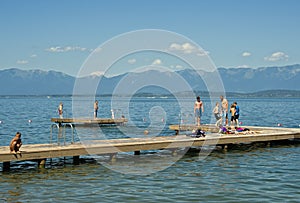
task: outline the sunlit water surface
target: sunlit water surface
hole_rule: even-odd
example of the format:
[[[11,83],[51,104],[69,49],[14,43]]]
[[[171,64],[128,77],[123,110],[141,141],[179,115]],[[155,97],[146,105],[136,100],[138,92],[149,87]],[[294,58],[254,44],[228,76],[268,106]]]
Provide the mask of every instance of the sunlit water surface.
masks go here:
[[[206,157],[200,156],[197,148],[184,154],[173,155],[168,151],[142,152],[141,156],[135,156],[131,153],[122,153],[118,155],[115,163],[106,164],[110,157],[99,157],[94,155],[81,157],[79,165],[73,165],[71,158],[58,158],[47,162],[46,168],[40,170],[34,162],[12,163],[11,172],[1,172],[0,177],[0,202],[147,202],[156,202],[160,201],[169,202],[299,202],[300,196],[300,175],[299,171],[300,163],[300,144],[287,142],[283,144],[275,144],[268,147],[259,144],[255,145],[239,146],[227,151],[215,150]],[[108,128],[101,131],[97,128],[77,128],[75,134],[76,140],[101,139],[142,136],[136,131],[149,129],[149,136],[174,134],[168,128],[169,124],[192,123],[193,99],[187,99],[182,110],[174,98],[136,98],[131,101],[129,110],[123,109],[116,109],[116,116],[123,114],[133,122],[119,130]],[[10,140],[17,131],[22,132],[22,140],[24,144],[49,143],[50,135],[51,117],[57,117],[57,106],[60,101],[64,102],[65,116],[72,117],[72,97],[0,97],[0,142],[2,146],[8,145]],[[273,99],[237,99],[241,112],[240,120],[243,125],[270,126],[276,126],[280,124],[284,127],[290,127],[299,128],[300,120],[299,115],[300,99]],[[100,102],[100,108],[99,117],[111,117],[109,98],[98,98]],[[211,112],[211,105],[209,99],[204,99],[205,110],[202,123],[210,123],[214,121]],[[155,112],[156,117],[152,119],[152,123],[159,128],[150,127],[151,111],[158,106],[165,111],[166,115]],[[146,175],[135,175],[131,166],[139,166],[145,170],[150,170]],[[87,115],[93,116],[92,104]],[[229,103],[233,102],[234,98],[229,98]],[[114,167],[122,172],[110,169]]]

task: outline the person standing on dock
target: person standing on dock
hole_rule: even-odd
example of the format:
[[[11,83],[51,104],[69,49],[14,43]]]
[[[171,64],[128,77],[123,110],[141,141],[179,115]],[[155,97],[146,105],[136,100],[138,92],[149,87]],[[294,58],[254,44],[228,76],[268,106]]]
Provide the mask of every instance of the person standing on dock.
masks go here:
[[[21,133],[19,132],[17,132],[14,138],[11,140],[10,145],[10,149],[11,153],[19,153],[19,150],[22,145],[21,137]]]
[[[240,109],[239,106],[238,107],[237,102],[234,102],[235,110],[234,122],[235,121],[237,127],[239,127],[239,120],[238,122]]]
[[[63,104],[61,101],[58,107],[58,113],[60,118],[63,118]]]
[[[220,96],[221,102],[222,115],[224,118],[224,125],[228,125],[228,102],[226,98],[225,99],[223,95]]]
[[[235,119],[235,115],[236,111],[235,106],[234,104],[231,104],[230,110],[231,116],[230,125],[233,126]]]
[[[216,104],[213,110],[213,113],[216,119],[215,127],[216,125],[216,127],[220,127],[220,126],[222,123],[222,117],[220,113],[221,112],[219,106],[219,102],[216,102]]]
[[[98,108],[98,100],[96,100],[94,104],[94,118],[97,118],[98,110],[99,106]]]
[[[200,98],[200,96],[197,96],[197,99],[194,105],[194,113],[196,122],[199,127],[201,123],[201,118],[202,114],[204,111],[203,103]]]

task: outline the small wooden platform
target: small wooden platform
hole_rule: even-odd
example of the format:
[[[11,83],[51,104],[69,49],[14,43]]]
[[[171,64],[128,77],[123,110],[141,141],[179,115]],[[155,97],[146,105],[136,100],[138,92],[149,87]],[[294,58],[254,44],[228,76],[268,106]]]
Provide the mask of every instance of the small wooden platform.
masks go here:
[[[52,122],[60,124],[66,123],[77,124],[87,125],[92,124],[106,125],[110,125],[117,124],[115,125],[123,124],[129,121],[125,118],[117,118],[113,119],[109,118],[51,118],[51,122]]]
[[[77,157],[81,155],[95,154],[99,155],[104,154],[115,154],[121,152],[134,152],[142,150],[176,149],[177,148],[193,147],[217,145],[239,144],[243,143],[260,142],[267,142],[281,140],[296,139],[300,139],[300,128],[278,128],[256,127],[251,127],[251,129],[260,131],[260,133],[252,134],[230,134],[226,135],[215,133],[207,134],[206,137],[195,138],[185,135],[162,136],[156,137],[131,138],[121,139],[99,140],[91,141],[87,144],[83,143],[75,143],[64,146],[60,146],[56,144],[36,144],[28,145],[24,144],[21,149],[21,157],[19,154],[16,156],[10,152],[8,146],[4,146],[0,147],[0,162],[9,163],[11,161],[34,160],[38,160],[50,158],[70,156]]]

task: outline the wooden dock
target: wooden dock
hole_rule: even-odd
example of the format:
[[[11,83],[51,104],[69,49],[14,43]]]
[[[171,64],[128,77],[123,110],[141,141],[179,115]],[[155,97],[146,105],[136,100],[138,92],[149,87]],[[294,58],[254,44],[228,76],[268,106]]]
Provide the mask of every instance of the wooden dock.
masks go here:
[[[62,124],[66,123],[78,125],[90,125],[94,124],[105,125],[120,125],[125,123],[129,121],[125,118],[114,118],[116,119],[108,118],[51,118],[51,122]]]
[[[206,135],[206,137],[195,138],[185,135],[162,136],[156,137],[131,138],[121,139],[99,140],[92,141],[88,144],[78,143],[60,146],[56,144],[41,144],[23,145],[21,149],[21,155],[19,154],[15,155],[10,153],[8,145],[0,147],[0,162],[3,162],[3,170],[9,169],[10,163],[12,161],[37,160],[41,163],[45,163],[46,158],[64,157],[73,156],[75,160],[79,160],[79,156],[93,154],[101,155],[106,154],[116,154],[120,152],[134,152],[138,155],[141,150],[150,150],[171,149],[191,147],[199,147],[217,145],[225,146],[231,144],[237,144],[257,142],[268,142],[280,140],[300,139],[300,128],[281,128],[259,127],[250,127],[255,131],[259,131],[259,133],[251,134],[228,134],[211,133]]]

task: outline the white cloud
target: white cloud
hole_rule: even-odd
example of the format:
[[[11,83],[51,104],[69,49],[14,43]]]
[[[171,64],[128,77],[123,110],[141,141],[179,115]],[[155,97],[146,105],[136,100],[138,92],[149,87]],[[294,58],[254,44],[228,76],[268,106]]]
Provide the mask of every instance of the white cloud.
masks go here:
[[[96,49],[92,49],[88,50],[91,52],[96,51],[94,52],[98,52],[102,51],[102,48],[101,47],[97,47]]]
[[[89,75],[94,76],[100,76],[104,75],[104,72],[102,71],[95,71],[97,72],[93,72]]]
[[[264,60],[274,62],[274,61],[278,61],[283,60],[288,61],[289,56],[283,52],[275,52],[271,54],[271,56],[264,57]]]
[[[88,49],[83,47],[77,46],[66,46],[64,47],[58,46],[54,47],[52,47],[45,49],[45,51],[57,53],[58,52],[63,52],[78,51],[84,52],[85,51],[89,51]]]
[[[199,56],[205,56],[209,55],[210,52],[208,51],[200,51],[199,49],[199,53],[196,54]]]
[[[171,65],[169,66],[171,70],[175,71],[179,70],[183,70],[184,68],[184,66],[182,65]]]
[[[152,64],[153,65],[159,65],[163,62],[159,59],[157,59],[153,61]]]
[[[175,68],[178,69],[183,69],[183,66],[181,65],[176,65]]]
[[[129,64],[133,64],[136,63],[136,59],[132,58],[134,59],[129,59],[128,62]]]
[[[20,64],[27,64],[30,63],[26,60],[19,60],[15,63]]]
[[[186,54],[197,53],[197,55],[201,56],[208,55],[208,52],[204,51],[205,50],[200,50],[200,49],[187,42],[187,43],[180,44],[176,43],[172,43],[169,47],[169,50],[174,51],[178,51],[182,52]]]
[[[177,51],[182,51],[182,52],[187,54],[190,53],[194,52],[197,49],[194,46],[189,43],[178,44],[176,43],[172,43],[169,48],[170,50]]]
[[[32,58],[36,58],[38,56],[35,54],[33,54],[29,57]]]
[[[63,49],[61,47],[57,46],[58,47],[51,47],[46,49],[46,51],[53,52],[63,52]]]
[[[249,52],[243,52],[242,55],[243,57],[247,57],[251,56],[251,53]]]
[[[247,65],[239,65],[241,66],[237,66],[237,68],[249,68],[249,66]]]

